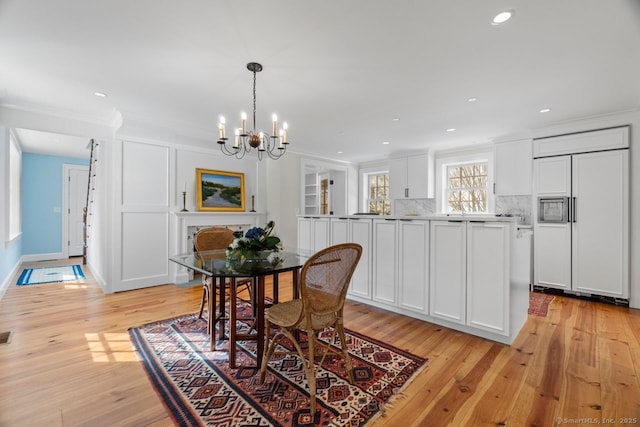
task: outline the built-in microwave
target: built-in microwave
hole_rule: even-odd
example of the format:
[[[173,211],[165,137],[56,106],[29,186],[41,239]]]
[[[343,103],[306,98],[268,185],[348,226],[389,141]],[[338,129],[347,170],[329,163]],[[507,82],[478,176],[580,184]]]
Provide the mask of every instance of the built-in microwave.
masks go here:
[[[538,197],[538,223],[564,223],[569,222],[570,197]]]

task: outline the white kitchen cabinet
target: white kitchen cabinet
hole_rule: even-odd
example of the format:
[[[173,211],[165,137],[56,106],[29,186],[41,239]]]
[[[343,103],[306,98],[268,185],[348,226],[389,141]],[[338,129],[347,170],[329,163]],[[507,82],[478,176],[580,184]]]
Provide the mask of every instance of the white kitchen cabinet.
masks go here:
[[[473,327],[504,335],[509,335],[510,244],[510,237],[511,227],[509,223],[493,222],[479,222],[469,221],[467,225],[466,300],[466,323]]]
[[[433,178],[434,174],[433,157],[428,154],[421,154],[402,158],[393,159],[390,161],[389,176],[389,190],[391,199],[421,199],[434,197],[435,182]]]
[[[362,254],[360,260],[352,277],[351,284],[348,290],[348,294],[368,299],[371,298],[371,251],[372,229],[372,220],[368,219],[358,219],[354,218],[349,220],[349,233],[350,241],[362,245]]]
[[[460,221],[431,221],[430,230],[430,245],[429,306],[430,316],[461,324],[466,324],[466,222]]]
[[[495,153],[495,195],[528,195],[532,194],[532,139],[521,140],[501,143],[496,143],[494,147]]]
[[[330,246],[330,217],[298,217],[298,250],[300,254],[306,255],[310,255],[320,250]]]
[[[395,305],[397,300],[397,272],[398,274],[397,251],[398,242],[397,235],[397,220],[393,219],[379,219],[373,220],[372,269],[372,300],[388,304]]]
[[[428,314],[429,308],[428,302],[429,256],[429,222],[422,220],[398,220],[398,257],[397,261],[398,279],[398,305],[402,308],[423,314]]]
[[[509,335],[510,240],[511,223],[471,221],[431,221],[431,227],[429,301],[431,316],[453,322],[503,335]]]
[[[298,217],[297,232],[297,244],[298,252],[304,255],[308,255],[312,254],[313,250],[313,246],[312,219],[311,217]]]
[[[330,235],[331,245],[346,243],[350,241],[349,232],[349,219],[345,217],[332,217],[330,220]]]

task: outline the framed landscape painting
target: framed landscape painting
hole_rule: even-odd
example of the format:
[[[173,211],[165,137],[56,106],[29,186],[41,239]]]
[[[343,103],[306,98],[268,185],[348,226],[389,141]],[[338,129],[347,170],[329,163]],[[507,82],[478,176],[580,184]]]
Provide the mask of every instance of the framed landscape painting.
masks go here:
[[[197,168],[196,174],[197,209],[200,211],[245,211],[245,204],[244,173],[238,173],[203,169]]]

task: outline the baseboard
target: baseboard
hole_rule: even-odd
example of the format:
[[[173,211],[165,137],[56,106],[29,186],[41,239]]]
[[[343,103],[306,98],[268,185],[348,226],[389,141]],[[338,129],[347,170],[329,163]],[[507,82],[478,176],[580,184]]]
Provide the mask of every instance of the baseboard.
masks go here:
[[[22,262],[44,261],[66,259],[62,252],[56,253],[35,254],[23,255],[22,257]]]
[[[101,288],[104,293],[112,293],[108,291],[107,290],[107,286],[106,282],[102,276],[98,274],[96,269],[89,259],[88,260],[86,266],[91,272],[94,278],[97,283]]]
[[[21,266],[23,261],[22,257],[20,258],[19,258],[16,264],[9,274],[6,277],[0,286],[0,300],[1,300],[9,286],[13,281],[14,276],[15,276],[20,269]]]

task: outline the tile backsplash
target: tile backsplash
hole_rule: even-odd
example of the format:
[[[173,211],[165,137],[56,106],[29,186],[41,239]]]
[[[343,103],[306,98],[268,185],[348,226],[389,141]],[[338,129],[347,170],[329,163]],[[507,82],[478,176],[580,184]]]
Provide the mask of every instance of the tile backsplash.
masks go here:
[[[395,199],[394,215],[400,216],[407,215],[415,215],[422,216],[435,213],[435,199]]]
[[[518,216],[522,218],[522,224],[531,224],[532,218],[532,196],[495,196],[495,214],[509,214],[513,216]]]
[[[531,224],[532,218],[532,196],[495,196],[495,214],[507,214],[522,217],[522,224]],[[400,216],[407,215],[415,215],[422,216],[436,213],[436,206],[435,199],[396,199],[394,207],[394,215]]]

